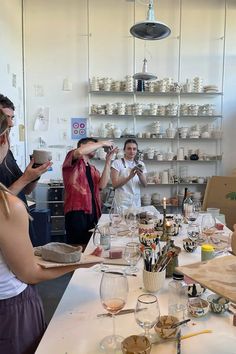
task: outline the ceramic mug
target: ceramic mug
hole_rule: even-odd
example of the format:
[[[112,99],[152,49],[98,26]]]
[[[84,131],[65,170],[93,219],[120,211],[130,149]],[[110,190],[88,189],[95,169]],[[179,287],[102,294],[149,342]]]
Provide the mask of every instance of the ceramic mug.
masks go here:
[[[42,150],[33,150],[33,152],[32,156],[34,159],[34,163],[37,165],[41,165],[48,161],[51,161],[52,159],[52,153],[50,151]]]

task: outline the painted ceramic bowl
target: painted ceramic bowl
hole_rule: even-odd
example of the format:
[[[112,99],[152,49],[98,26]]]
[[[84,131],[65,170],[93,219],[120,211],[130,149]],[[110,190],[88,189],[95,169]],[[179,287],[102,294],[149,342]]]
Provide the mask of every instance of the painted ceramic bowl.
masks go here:
[[[171,328],[175,323],[179,322],[178,318],[175,317],[170,315],[166,315],[164,316],[160,316],[160,320],[159,321],[155,326],[154,328],[156,332],[161,338],[166,339],[177,337],[176,336],[179,329],[178,327],[176,328]]]
[[[190,298],[188,301],[188,310],[191,316],[192,315],[194,317],[200,317],[204,316],[208,313],[209,309],[209,305],[208,301],[205,300],[198,297],[194,298]]]
[[[210,304],[210,308],[212,312],[219,314],[224,312],[227,310],[228,310],[230,302],[227,299],[216,294],[211,294],[213,295],[209,295],[207,299]]]
[[[187,238],[183,240],[183,247],[185,251],[191,253],[195,251],[197,247],[198,246],[196,242],[188,238]]]
[[[188,284],[188,296],[191,297],[196,297],[200,296],[205,292],[206,288],[205,288],[201,285],[198,283],[194,283],[192,284]]]

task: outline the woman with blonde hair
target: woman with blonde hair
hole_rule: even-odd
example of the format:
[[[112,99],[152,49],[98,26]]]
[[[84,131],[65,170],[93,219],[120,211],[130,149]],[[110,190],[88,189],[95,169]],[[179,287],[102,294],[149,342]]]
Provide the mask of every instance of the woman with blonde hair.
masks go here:
[[[33,354],[45,330],[45,326],[44,315],[41,301],[33,284],[58,277],[64,274],[75,270],[78,266],[73,266],[45,269],[38,265],[34,256],[33,248],[30,240],[28,231],[29,217],[24,203],[17,197],[9,192],[6,187],[0,184],[0,292],[0,353],[17,354]],[[0,164],[4,159],[8,150],[8,134],[7,117],[0,111]]]

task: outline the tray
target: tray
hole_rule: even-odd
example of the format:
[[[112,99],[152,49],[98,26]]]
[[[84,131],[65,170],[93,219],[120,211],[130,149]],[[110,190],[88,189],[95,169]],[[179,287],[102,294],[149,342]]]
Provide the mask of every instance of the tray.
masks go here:
[[[44,260],[43,258],[39,256],[35,256],[37,263],[44,268],[67,267],[67,266],[76,265],[82,265],[80,266],[86,265],[100,263],[104,261],[104,258],[99,257],[91,255],[86,255],[82,254],[81,260],[77,262],[71,263],[58,263]]]
[[[215,258],[206,262],[201,262],[178,267],[177,266],[176,270],[191,278],[205,287],[218,294],[235,303],[236,303],[236,257],[232,255],[227,256]]]

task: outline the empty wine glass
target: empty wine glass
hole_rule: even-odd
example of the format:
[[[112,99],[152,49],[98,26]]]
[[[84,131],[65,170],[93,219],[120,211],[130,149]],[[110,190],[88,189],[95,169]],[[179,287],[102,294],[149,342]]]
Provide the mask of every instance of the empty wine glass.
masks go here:
[[[135,311],[135,318],[138,325],[143,328],[145,332],[144,335],[148,338],[151,343],[155,341],[155,337],[154,335],[149,333],[149,330],[154,327],[155,324],[159,321],[160,315],[160,311],[157,297],[155,295],[149,294],[143,294],[138,297],[136,306]]]
[[[141,257],[140,246],[141,245],[137,242],[130,242],[128,243],[127,243],[124,250],[123,257],[127,262],[130,266],[125,269],[125,273],[128,274],[137,273],[139,268],[135,267]]]
[[[216,229],[215,225],[216,223],[215,218],[210,214],[205,214],[202,216],[201,227],[201,231],[206,237],[207,238],[211,236],[215,233]]]
[[[102,339],[100,345],[102,350],[107,351],[111,350],[113,351],[121,349],[121,343],[124,338],[120,336],[116,335],[115,326],[115,316],[124,306],[126,302],[128,293],[128,282],[126,276],[123,274],[112,273],[112,270],[104,272],[101,280],[100,287],[100,297],[103,307],[112,315],[113,323],[113,334]]]
[[[200,226],[197,224],[192,223],[190,224],[189,224],[187,228],[187,232],[188,236],[191,240],[196,241],[199,239],[200,231]]]

